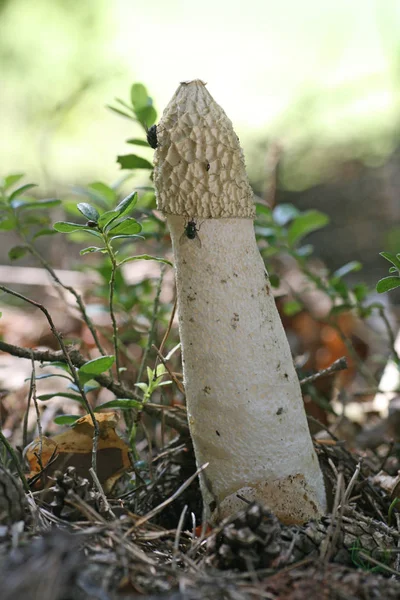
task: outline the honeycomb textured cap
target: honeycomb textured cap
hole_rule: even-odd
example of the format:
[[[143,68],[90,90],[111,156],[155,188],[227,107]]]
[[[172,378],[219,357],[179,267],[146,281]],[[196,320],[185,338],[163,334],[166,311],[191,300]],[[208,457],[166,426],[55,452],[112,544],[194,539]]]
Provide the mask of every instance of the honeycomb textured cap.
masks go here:
[[[246,175],[243,153],[231,122],[222,109],[214,100],[201,80],[182,82],[164,112],[161,120],[157,127],[157,147],[154,160],[155,164],[154,178],[157,196],[158,208],[166,213],[181,215],[190,218],[198,217],[203,218],[254,218],[255,214],[253,194]]]

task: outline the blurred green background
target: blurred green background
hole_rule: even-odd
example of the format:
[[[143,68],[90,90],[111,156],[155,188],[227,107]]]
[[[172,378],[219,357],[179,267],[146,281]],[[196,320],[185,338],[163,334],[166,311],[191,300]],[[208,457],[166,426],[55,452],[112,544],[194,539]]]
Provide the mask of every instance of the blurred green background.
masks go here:
[[[1,174],[23,171],[41,186],[42,193],[63,194],[69,185],[101,179],[109,184],[121,175],[115,157],[128,150],[123,141],[134,134],[132,123],[119,118],[105,107],[116,97],[127,98],[131,82],[145,83],[160,114],[181,80],[200,78],[208,82],[208,89],[231,118],[244,148],[252,184],[260,195],[267,195],[273,170],[277,173],[278,200],[288,201],[286,194],[318,189],[311,197],[289,196],[303,206],[321,204],[318,208],[332,213],[338,194],[314,186],[339,185],[345,207],[354,200],[356,216],[368,204],[380,208],[369,216],[373,223],[384,211],[388,222],[377,237],[377,244],[397,245],[400,235],[396,220],[400,215],[397,181],[386,171],[381,171],[390,205],[383,210],[382,197],[370,193],[376,184],[377,168],[389,166],[394,173],[400,126],[400,3],[396,0],[247,0],[203,0],[199,2],[180,0],[141,2],[134,0],[0,0],[0,148]],[[361,247],[353,258],[364,259]],[[370,229],[360,234],[363,239],[372,235]],[[343,191],[343,181],[352,183]],[[143,151],[151,158],[151,149]]]
[[[1,72],[0,121],[0,151],[2,171],[23,170],[42,183],[71,183],[81,180],[117,175],[115,158],[130,127],[104,108],[115,96],[126,97],[132,81],[141,81],[148,87],[159,110],[165,106],[180,81],[200,77],[207,81],[210,91],[232,119],[246,148],[250,148],[255,140],[278,139],[290,157],[301,149],[301,163],[286,173],[286,185],[292,189],[303,188],[322,177],[327,168],[319,149],[331,148],[332,156],[356,156],[373,165],[379,164],[396,148],[399,129],[399,95],[400,3],[396,0],[282,0],[214,1],[155,0],[147,3],[131,0],[0,0],[0,50]]]

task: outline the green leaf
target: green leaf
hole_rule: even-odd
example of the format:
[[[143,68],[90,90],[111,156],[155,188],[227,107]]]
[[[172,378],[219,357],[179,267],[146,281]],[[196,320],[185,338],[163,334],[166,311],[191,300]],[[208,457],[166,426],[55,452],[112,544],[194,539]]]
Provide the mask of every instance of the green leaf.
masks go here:
[[[54,235],[58,232],[52,229],[42,229],[33,236],[33,240],[37,238],[49,235]]]
[[[269,280],[272,287],[277,288],[279,287],[280,283],[280,279],[278,275],[276,274],[272,274],[269,276]]]
[[[85,248],[80,251],[80,255],[84,255],[89,253],[102,252],[106,249],[101,247],[90,246]]]
[[[93,196],[105,201],[108,206],[112,206],[115,202],[117,197],[116,193],[112,188],[105,184],[101,182],[94,182],[87,186],[91,196]]]
[[[29,251],[29,247],[27,246],[14,246],[9,250],[8,255],[11,260],[16,260],[22,257]]]
[[[118,214],[119,217],[123,216],[128,212],[132,210],[135,205],[136,205],[138,196],[137,197],[137,192],[133,192],[123,199],[117,206],[115,210]]]
[[[364,284],[358,284],[353,287],[352,291],[355,297],[358,302],[362,302],[366,297],[368,293],[368,286]]]
[[[88,220],[93,221],[97,223],[98,219],[99,219],[100,215],[96,208],[91,205],[88,203],[78,203],[77,206],[78,209]]]
[[[284,303],[283,307],[283,311],[286,316],[293,316],[297,314],[303,310],[303,307],[301,303],[297,301],[293,300],[294,301],[289,301]]]
[[[384,293],[388,291],[392,290],[398,287],[400,287],[400,277],[390,276],[380,280],[377,284],[376,289],[378,293]]]
[[[3,189],[5,191],[11,187],[21,179],[24,177],[24,174],[12,174],[10,175],[5,177],[0,185]]]
[[[149,104],[149,99],[146,87],[142,84],[138,83],[131,86],[130,94],[130,98],[133,106],[136,111],[145,107]]]
[[[126,217],[122,219],[124,220],[118,222],[110,228],[108,232],[112,235],[130,235],[139,233],[142,229],[140,224],[134,218],[130,217]]]
[[[145,238],[142,236],[134,234],[127,234],[125,235],[117,235],[110,238],[110,241],[112,241],[120,239],[140,239],[144,240]]]
[[[105,212],[100,215],[98,222],[98,226],[102,229],[103,229],[111,222],[115,220],[119,217],[118,213],[114,210],[110,210]]]
[[[15,217],[11,216],[0,221],[0,230],[7,231],[9,231],[15,228],[17,223]]]
[[[134,121],[136,120],[132,115],[122,110],[111,105],[106,105],[107,109],[108,108],[119,115]]]
[[[79,369],[78,373],[93,376],[98,375],[106,371],[114,364],[115,358],[113,355],[105,355],[107,356],[102,356],[87,362]]]
[[[290,226],[288,232],[288,241],[291,246],[310,233],[327,225],[329,221],[329,217],[320,211],[314,210],[309,210],[296,217]]]
[[[286,225],[290,221],[297,217],[300,214],[297,208],[291,204],[287,203],[283,203],[276,206],[272,212],[273,218],[276,223],[281,226]]]
[[[126,143],[132,144],[140,146],[148,147],[148,142],[144,140],[136,138],[132,138],[127,140],[126,139]]]
[[[137,200],[137,192],[133,192],[121,201],[114,210],[103,213],[100,217],[98,223],[100,227],[104,229],[117,219],[125,215],[133,209],[136,204]]]
[[[153,169],[153,165],[147,160],[139,156],[132,154],[126,155],[120,155],[117,157],[117,161],[120,165],[122,169]]]
[[[61,415],[54,418],[53,422],[58,425],[70,425],[74,423],[79,419],[81,418],[81,415],[70,415],[64,414],[66,415]]]
[[[11,206],[16,209],[23,210],[29,210],[34,208],[37,209],[48,208],[52,208],[60,205],[62,200],[56,199],[44,199],[42,200],[28,202],[30,201],[26,202],[19,200],[15,200],[11,202]]]
[[[62,222],[57,222],[53,224],[53,228],[58,232],[65,233],[69,233],[80,230],[88,230],[88,226],[81,224],[75,224],[75,223],[60,221]]]
[[[140,383],[135,383],[134,386],[139,388],[140,389],[144,392],[147,392],[149,385],[143,382],[138,382]]]
[[[54,393],[43,394],[39,396],[38,395],[38,399],[42,401],[46,401],[56,397],[62,397],[71,399],[75,400],[79,402],[82,402],[82,397],[79,395],[74,394],[66,392],[52,392]]]
[[[335,271],[334,270],[333,276],[336,277],[340,278],[352,272],[354,272],[358,271],[362,269],[362,264],[358,261],[352,261],[344,265]]]
[[[126,258],[119,262],[118,265],[119,266],[126,263],[138,260],[153,260],[157,262],[163,263],[173,267],[172,263],[166,259],[161,258],[152,256],[150,255],[145,254],[143,255],[139,255]]]
[[[379,254],[388,261],[392,263],[396,268],[396,269],[400,271],[400,258],[399,260],[398,256],[388,252],[380,252]]]
[[[68,365],[66,362],[58,361],[53,361],[55,362],[51,362],[44,365],[46,367],[53,367],[61,369],[66,372],[70,374],[70,370]]]
[[[342,299],[347,300],[348,300],[349,291],[348,288],[347,284],[342,280],[341,279],[336,277],[332,277],[329,281],[330,284],[334,291],[341,296]]]
[[[141,409],[143,405],[141,402],[131,399],[118,399],[112,400],[107,402],[100,405],[95,408],[95,412],[103,409],[116,408],[126,410],[134,408]]]
[[[71,378],[66,375],[64,375],[56,373],[51,373],[49,374],[43,374],[37,375],[35,379],[38,380],[50,378],[55,378],[53,377],[59,378],[63,378],[69,380],[67,381],[72,381]],[[24,380],[27,381],[31,379],[29,378],[27,379]]]
[[[136,110],[136,115],[141,124],[147,128],[148,128],[156,122],[157,118],[157,113],[153,106],[147,106],[143,108]]]
[[[33,188],[33,187],[37,187],[37,184],[27,184],[23,186],[20,186],[22,187],[16,189],[9,197],[8,199],[10,204],[11,204],[12,200],[17,197],[20,196],[26,191]]]
[[[347,312],[353,309],[353,305],[346,303],[337,306],[335,306],[331,309],[329,314],[332,316],[336,316],[344,312]]]

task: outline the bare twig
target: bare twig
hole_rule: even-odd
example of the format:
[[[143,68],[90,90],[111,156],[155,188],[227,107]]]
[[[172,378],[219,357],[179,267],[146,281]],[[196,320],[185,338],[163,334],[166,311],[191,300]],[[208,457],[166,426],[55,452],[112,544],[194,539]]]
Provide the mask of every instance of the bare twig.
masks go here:
[[[28,483],[22,470],[18,459],[14,450],[0,429],[0,442],[2,442],[6,448],[12,459],[19,476],[23,485],[25,492],[29,493],[30,489]]]
[[[109,514],[114,520],[116,517],[112,510],[105,494],[103,488],[97,475],[93,469],[92,466],[89,470],[89,472],[93,480],[95,486],[101,497],[101,498],[105,512]]]
[[[43,452],[43,434],[40,415],[40,411],[38,406],[36,390],[36,379],[35,362],[33,352],[31,349],[31,361],[32,365],[31,384],[30,389],[32,393],[32,398],[34,403],[36,414],[36,419],[38,431],[39,441],[39,450],[37,456],[38,463],[40,468],[40,471],[43,472],[42,454]]]
[[[64,285],[56,272],[37,250],[33,244],[28,240],[21,230],[18,231],[20,235],[28,247],[30,252],[36,258],[52,277],[54,281],[64,289],[73,295],[77,303],[83,319],[91,333],[98,349],[103,356],[105,353],[101,345],[94,325],[87,313],[86,308],[80,295],[72,286]]]
[[[348,368],[347,361],[346,357],[341,357],[332,363],[329,367],[318,372],[308,377],[301,379],[300,382],[301,386],[311,383],[318,379],[322,377],[329,376],[339,371],[344,370]]]
[[[320,555],[323,562],[328,563],[335,548],[341,525],[341,516],[339,512],[339,507],[341,503],[341,499],[344,494],[344,482],[343,473],[340,471],[337,476],[336,492],[335,493],[334,503],[331,520],[326,536],[321,545],[320,551]]]
[[[174,542],[173,551],[173,560],[174,566],[176,566],[176,562],[179,551],[179,544],[184,522],[187,510],[188,510],[188,505],[185,505],[181,513],[176,531]]]
[[[387,565],[373,558],[364,552],[359,550],[358,555],[362,559],[366,560],[374,565],[378,566],[382,569],[396,576],[396,577],[400,577],[400,571],[395,571],[397,570],[393,569]]]
[[[134,529],[142,525],[162,511],[166,507],[179,497],[183,492],[196,478],[202,471],[206,469],[209,463],[206,463],[199,467],[193,475],[186,480],[172,495],[144,516],[139,519],[136,522],[133,529]],[[129,530],[128,534],[129,533],[133,530]]]

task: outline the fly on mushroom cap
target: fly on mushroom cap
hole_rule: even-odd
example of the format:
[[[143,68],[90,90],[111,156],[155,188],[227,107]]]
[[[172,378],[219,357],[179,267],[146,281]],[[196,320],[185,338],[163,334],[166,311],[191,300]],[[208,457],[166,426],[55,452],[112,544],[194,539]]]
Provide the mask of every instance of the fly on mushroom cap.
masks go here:
[[[226,114],[214,101],[201,80],[194,80],[180,85],[164,112],[161,120],[157,127],[158,143],[154,160],[155,167],[154,176],[157,192],[158,208],[169,214],[186,215],[195,215],[200,218],[227,218],[231,217],[254,218],[255,214],[253,194],[247,179],[243,154],[238,139]],[[211,172],[207,167],[210,162],[214,164]],[[221,198],[227,198],[226,202],[221,205]]]

